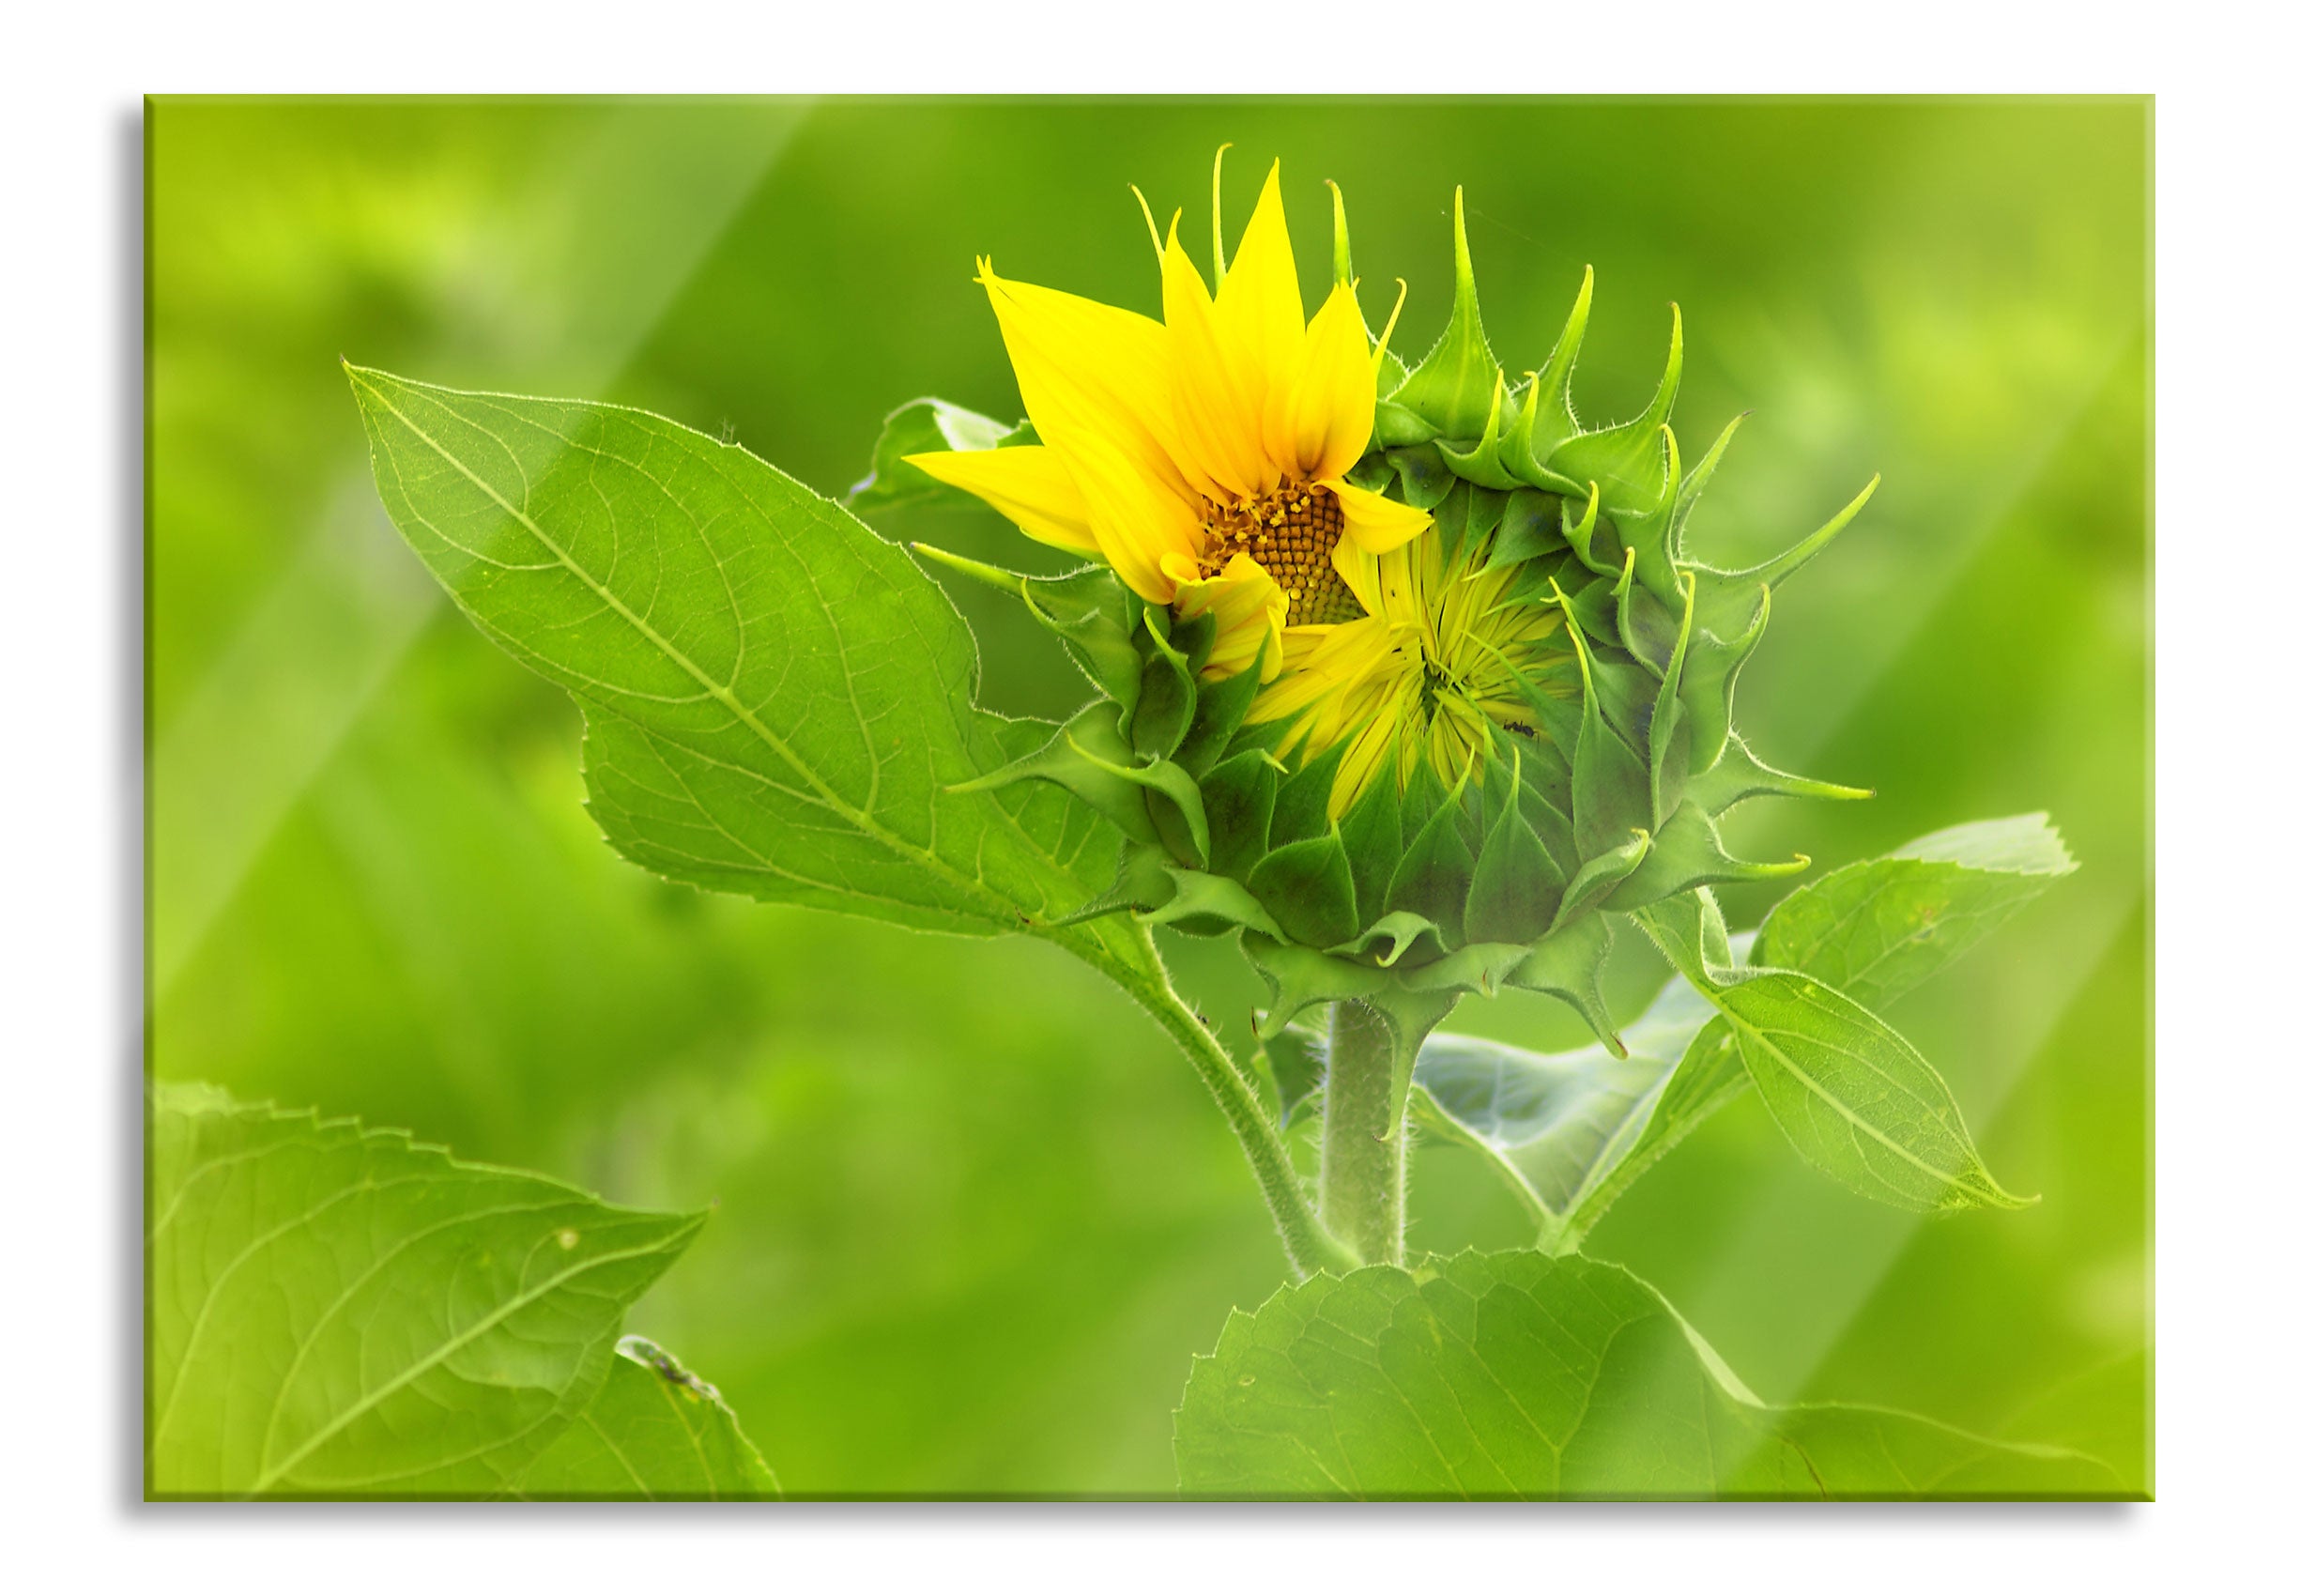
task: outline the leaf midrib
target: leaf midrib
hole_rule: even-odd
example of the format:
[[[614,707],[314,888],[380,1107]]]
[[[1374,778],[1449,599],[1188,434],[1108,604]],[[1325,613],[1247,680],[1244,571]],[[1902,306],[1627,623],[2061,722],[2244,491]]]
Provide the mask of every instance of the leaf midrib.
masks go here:
[[[1020,906],[989,892],[982,883],[955,870],[936,853],[920,849],[851,806],[726,686],[718,683],[567,554],[525,511],[514,504],[393,403],[357,367],[350,374],[406,429],[496,503],[550,552],[560,567],[575,577],[714,699],[815,790],[820,802],[856,830],[910,861],[928,868],[955,885],[994,922]],[[1004,816],[1004,806],[992,802],[988,807]]]

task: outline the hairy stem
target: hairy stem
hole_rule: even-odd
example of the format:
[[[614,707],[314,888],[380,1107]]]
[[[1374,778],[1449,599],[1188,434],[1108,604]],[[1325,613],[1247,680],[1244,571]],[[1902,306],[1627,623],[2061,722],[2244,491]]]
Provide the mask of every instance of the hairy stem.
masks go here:
[[[1203,1021],[1176,993],[1146,928],[1131,921],[1139,944],[1138,959],[1118,959],[1096,945],[1066,944],[1133,996],[1180,1047],[1213,1097],[1229,1128],[1240,1143],[1296,1274],[1303,1278],[1323,1268],[1345,1273],[1358,1259],[1330,1233],[1312,1211],[1279,1130],[1268,1116],[1250,1081]]]
[[[1360,1002],[1342,1002],[1332,1005],[1325,1104],[1319,1205],[1326,1226],[1370,1265],[1403,1261],[1407,1135],[1401,1118],[1393,1115],[1393,1051],[1388,1024],[1378,1011]]]

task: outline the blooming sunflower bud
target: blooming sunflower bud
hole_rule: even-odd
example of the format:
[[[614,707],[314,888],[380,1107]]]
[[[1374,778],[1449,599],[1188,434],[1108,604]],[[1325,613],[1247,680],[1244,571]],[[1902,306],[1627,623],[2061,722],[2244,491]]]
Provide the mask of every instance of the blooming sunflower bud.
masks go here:
[[[1616,916],[1717,882],[1789,874],[1805,865],[1736,860],[1719,841],[1717,817],[1753,795],[1861,796],[1768,768],[1733,729],[1734,685],[1767,624],[1773,590],[1848,523],[1876,483],[1813,536],[1756,569],[1721,571],[1687,556],[1685,525],[1735,426],[1688,472],[1668,422],[1682,365],[1679,321],[1652,403],[1627,422],[1585,430],[1571,405],[1571,377],[1590,309],[1589,273],[1543,365],[1513,383],[1484,338],[1458,190],[1453,306],[1443,336],[1410,372],[1366,330],[1350,276],[1345,215],[1335,192],[1335,285],[1315,317],[1304,324],[1274,168],[1235,258],[1209,295],[1172,228],[1158,240],[1164,323],[984,273],[1040,444],[914,453],[909,465],[997,505],[1025,531],[1096,560],[1061,579],[1027,577],[923,551],[1011,592],[1060,636],[1102,695],[1033,754],[978,782],[1057,781],[1109,816],[1128,839],[1119,881],[1081,915],[1128,911],[1189,932],[1237,931],[1275,993],[1268,1026],[1316,1002],[1363,999],[1419,1034],[1464,990],[1521,987],[1562,997],[1618,1049],[1598,980]]]

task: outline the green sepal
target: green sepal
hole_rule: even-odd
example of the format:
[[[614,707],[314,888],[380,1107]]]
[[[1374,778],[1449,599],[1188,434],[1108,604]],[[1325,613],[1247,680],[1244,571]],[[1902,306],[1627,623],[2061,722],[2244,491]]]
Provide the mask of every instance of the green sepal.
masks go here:
[[[1510,744],[1521,774],[1517,806],[1559,867],[1578,857],[1572,818],[1572,769],[1561,745],[1545,736],[1538,738],[1512,737]]]
[[[1120,705],[1132,705],[1140,692],[1141,663],[1132,637],[1131,596],[1107,566],[1090,565],[1057,577],[1028,576],[914,542],[912,550],[952,571],[1020,598],[1033,616],[1057,635],[1088,679]]]
[[[1521,811],[1519,802],[1521,777],[1519,761],[1513,757],[1508,780],[1489,783],[1485,797],[1489,819],[1464,902],[1464,933],[1470,943],[1530,944],[1551,927],[1567,886],[1565,874]]]
[[[1574,1010],[1600,1043],[1617,1057],[1627,1057],[1627,1051],[1602,995],[1601,977],[1615,937],[1609,914],[1590,913],[1574,920],[1534,945],[1506,979],[1509,986],[1555,997]]]
[[[1203,777],[1226,757],[1261,684],[1262,653],[1251,666],[1219,681],[1199,680],[1196,685],[1196,714],[1185,737],[1173,756],[1174,762],[1195,778]],[[1275,637],[1265,637],[1264,651],[1274,646]]]
[[[1510,494],[1487,557],[1489,564],[1523,563],[1530,560],[1567,549],[1569,545],[1563,532],[1562,499],[1555,493],[1522,487]]]
[[[1386,756],[1360,796],[1339,821],[1338,833],[1350,863],[1356,902],[1361,912],[1372,912],[1383,904],[1403,853],[1403,795],[1396,773],[1395,751]]]
[[[1345,475],[1345,481],[1374,493],[1384,492],[1399,476],[1398,468],[1378,445],[1371,448]]]
[[[1638,753],[1640,767],[1660,684],[1652,673],[1620,651],[1585,633],[1590,647],[1589,670],[1596,683],[1598,701],[1606,721],[1628,747]]]
[[[1197,716],[1199,696],[1197,668],[1188,645],[1177,646],[1166,608],[1153,606],[1144,607],[1142,623],[1135,633],[1141,668],[1140,690],[1127,729],[1134,751],[1140,756],[1163,759],[1175,754]],[[1191,631],[1205,633],[1204,643],[1211,646],[1211,616],[1191,624]]]
[[[1623,507],[1617,499],[1608,499],[1607,520],[1613,535],[1629,558],[1633,560],[1636,578],[1645,590],[1673,606],[1679,598],[1678,561],[1671,546],[1666,508],[1650,512]],[[1675,492],[1679,457],[1673,431],[1663,428],[1666,483],[1665,494]]]
[[[1561,534],[1584,565],[1592,571],[1613,578],[1625,575],[1625,562],[1611,560],[1594,542],[1599,524],[1600,488],[1595,483],[1584,483],[1571,489],[1572,496],[1582,501],[1582,513],[1576,516],[1571,502],[1566,505],[1560,527]]]
[[[1736,966],[1731,942],[1720,906],[1707,887],[1659,901],[1637,915],[1637,920],[1676,970],[1696,988],[1706,990],[1734,976]]]
[[[1465,942],[1464,913],[1477,860],[1463,834],[1464,819],[1458,793],[1447,795],[1432,806],[1422,826],[1405,848],[1384,904],[1387,913],[1408,912],[1434,926],[1445,947],[1458,948]]]
[[[1498,525],[1508,503],[1505,494],[1468,483],[1458,484],[1438,505],[1433,514],[1434,529],[1441,541],[1441,547],[1449,559],[1465,547],[1477,545]]]
[[[1459,478],[1490,490],[1507,491],[1522,485],[1500,461],[1500,442],[1504,428],[1515,421],[1517,407],[1500,370],[1496,365],[1490,407],[1477,443],[1468,453],[1455,450],[1441,437],[1435,440],[1435,447],[1453,473]]]
[[[1515,422],[1496,440],[1495,456],[1499,468],[1513,483],[1526,484],[1556,494],[1581,498],[1587,492],[1586,484],[1550,468],[1542,460],[1534,439],[1546,427],[1542,402],[1545,392],[1540,374],[1530,374],[1522,396],[1517,396],[1518,409]]]
[[[1770,619],[1771,589],[1759,587],[1756,603],[1745,628],[1737,636],[1723,637],[1700,624],[1698,613],[1679,671],[1679,700],[1689,734],[1688,770],[1705,771],[1719,759],[1731,729],[1733,697],[1738,676],[1762,637]],[[1714,578],[1701,590],[1714,589]]]
[[[1649,789],[1644,765],[1607,719],[1598,698],[1588,645],[1573,608],[1552,584],[1563,607],[1567,629],[1577,656],[1583,681],[1583,704],[1572,767],[1573,824],[1577,854],[1586,861],[1606,852],[1626,840],[1644,817]]]
[[[1073,926],[1124,911],[1138,912],[1154,909],[1169,900],[1175,890],[1171,873],[1172,860],[1160,845],[1129,843],[1122,844],[1117,876],[1111,888],[1050,924],[1059,928]]]
[[[1712,819],[1696,806],[1681,806],[1656,836],[1651,850],[1640,869],[1614,892],[1605,906],[1613,912],[1631,912],[1701,886],[1728,882],[1772,880],[1801,873],[1811,862],[1801,853],[1792,860],[1775,863],[1739,860],[1725,852]]]
[[[1200,782],[1201,798],[1214,849],[1210,867],[1219,873],[1243,880],[1268,849],[1273,807],[1283,768],[1265,749],[1255,747],[1236,753],[1216,764]]]
[[[1663,446],[1663,435],[1679,389],[1683,359],[1681,315],[1672,303],[1672,332],[1664,371],[1655,395],[1643,413],[1627,422],[1561,439],[1543,456],[1548,467],[1578,482],[1593,482],[1605,488],[1621,509],[1650,516],[1665,514],[1675,475],[1666,457],[1675,452]],[[1665,535],[1665,522],[1658,529]]]
[[[1388,943],[1387,952],[1374,954],[1375,964],[1387,969],[1397,965],[1425,940],[1432,944],[1430,959],[1442,958],[1448,950],[1440,928],[1425,918],[1409,911],[1391,911],[1349,940],[1326,950],[1338,956],[1358,956],[1372,952],[1378,943]]]
[[[1424,443],[1411,447],[1392,447],[1385,457],[1397,472],[1400,496],[1408,508],[1434,512],[1458,481],[1448,468],[1434,445]]]
[[[1548,931],[1552,935],[1593,908],[1604,903],[1623,880],[1629,878],[1645,860],[1652,845],[1652,836],[1644,829],[1633,830],[1628,842],[1587,861],[1567,886]]]
[[[1345,741],[1338,741],[1280,781],[1275,797],[1269,834],[1272,848],[1326,835],[1331,828],[1328,807],[1333,785],[1350,744]]]
[[[1132,753],[1119,728],[1121,706],[1105,698],[1089,704],[1057,730],[1041,746],[991,772],[945,789],[954,793],[996,790],[1026,779],[1047,780],[1062,786],[1113,822],[1126,836],[1141,844],[1160,845],[1160,835],[1149,815],[1143,783],[1127,767]]]
[[[1272,849],[1252,867],[1246,887],[1294,941],[1319,949],[1347,941],[1357,931],[1358,920],[1350,860],[1338,831],[1300,840]]]
[[[1701,459],[1681,482],[1669,510],[1669,538],[1673,561],[1682,564],[1683,560],[1683,529],[1694,506],[1715,471],[1733,437],[1749,412],[1744,411],[1730,420]]]
[[[1857,800],[1874,797],[1875,791],[1783,773],[1763,763],[1749,749],[1738,733],[1729,734],[1719,758],[1710,768],[1688,776],[1682,800],[1718,817],[1740,803],[1754,797],[1786,796],[1835,800]]]
[[[1648,752],[1653,826],[1665,824],[1680,801],[1691,766],[1692,730],[1682,713],[1681,693],[1683,670],[1691,641],[1696,587],[1695,573],[1687,573],[1685,603],[1664,676],[1656,692],[1648,721]]]
[[[1552,485],[1541,479],[1557,476],[1541,464],[1558,445],[1578,433],[1570,402],[1571,373],[1577,358],[1590,313],[1594,278],[1593,268],[1587,268],[1574,303],[1549,357],[1531,381],[1523,419],[1503,451],[1505,462],[1520,479],[1540,485]],[[1569,481],[1568,491],[1582,492],[1587,489]]]
[[[1421,417],[1388,396],[1376,401],[1370,447],[1379,450],[1391,451],[1429,445],[1437,436],[1437,429]]]
[[[1502,371],[1486,340],[1480,316],[1465,223],[1465,210],[1461,191],[1457,186],[1454,209],[1455,284],[1453,303],[1446,331],[1388,402],[1429,424],[1438,438],[1479,437],[1492,404],[1489,398]]]
[[[1690,585],[1683,593],[1673,591],[1665,597],[1658,596],[1640,580],[1617,594],[1615,623],[1623,649],[1654,676],[1664,675],[1674,655],[1686,617],[1691,613]],[[1693,574],[1689,571],[1684,577],[1689,584]]]
[[[1441,989],[1416,990],[1408,981],[1403,990],[1394,985],[1370,1003],[1383,1017],[1390,1036],[1390,1087],[1388,1119],[1394,1134],[1402,1134],[1414,1069],[1426,1038],[1457,1005],[1461,994],[1458,990]]]
[[[1170,866],[1164,870],[1171,882],[1171,896],[1156,907],[1141,913],[1146,923],[1170,925],[1188,935],[1222,936],[1234,928],[1250,929],[1273,937],[1284,934],[1265,907],[1246,887],[1227,877]]]
[[[1311,947],[1251,931],[1241,933],[1240,947],[1271,991],[1271,1007],[1256,1016],[1256,1036],[1268,1036],[1281,1030],[1306,1008],[1317,1004],[1344,1001],[1373,1001],[1396,989],[1394,973],[1333,957]]]
[[[1781,553],[1756,566],[1730,572],[1711,572],[1711,590],[1723,598],[1729,595],[1746,604],[1751,594],[1775,589],[1813,559],[1850,524],[1880,484],[1881,475],[1874,475],[1854,499],[1815,532]]]

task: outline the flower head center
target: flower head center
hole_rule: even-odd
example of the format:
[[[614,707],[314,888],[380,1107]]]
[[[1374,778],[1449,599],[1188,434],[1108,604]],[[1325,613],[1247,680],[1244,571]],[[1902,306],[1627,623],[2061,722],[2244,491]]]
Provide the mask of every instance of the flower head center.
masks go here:
[[[1210,571],[1219,571],[1234,555],[1246,554],[1264,569],[1289,599],[1287,621],[1291,625],[1340,623],[1365,613],[1342,579],[1331,556],[1343,532],[1343,514],[1338,499],[1325,486],[1287,483],[1269,494],[1231,504],[1205,501],[1204,522],[1206,539],[1202,558]]]

